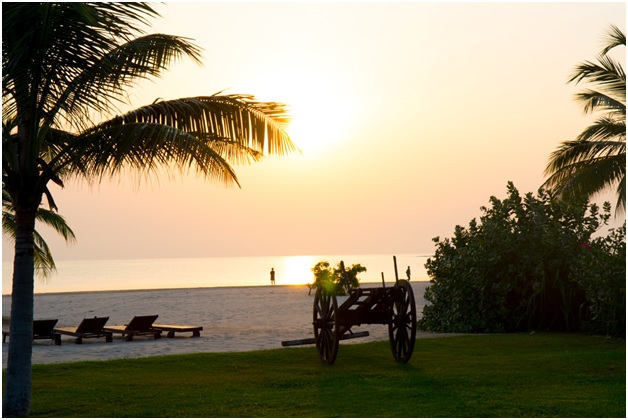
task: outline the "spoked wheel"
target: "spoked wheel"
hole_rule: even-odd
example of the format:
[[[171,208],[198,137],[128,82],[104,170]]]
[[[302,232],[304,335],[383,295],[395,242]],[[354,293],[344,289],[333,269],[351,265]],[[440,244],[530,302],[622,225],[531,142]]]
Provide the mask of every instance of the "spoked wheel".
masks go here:
[[[409,361],[412,355],[414,349],[416,334],[416,323],[417,321],[415,300],[413,292],[409,282],[405,280],[399,280],[397,286],[400,292],[397,298],[393,303],[391,320],[389,324],[389,338],[392,352],[395,359],[399,362],[405,363]]]
[[[339,343],[339,332],[337,315],[338,309],[337,300],[335,294],[325,291],[323,287],[319,287],[314,298],[313,313],[313,320],[315,343],[321,360],[330,365],[334,363],[337,355]]]

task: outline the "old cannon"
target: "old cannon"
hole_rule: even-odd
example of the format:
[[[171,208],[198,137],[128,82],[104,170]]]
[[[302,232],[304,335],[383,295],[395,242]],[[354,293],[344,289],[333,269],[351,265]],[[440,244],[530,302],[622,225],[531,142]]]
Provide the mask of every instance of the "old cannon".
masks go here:
[[[334,288],[319,287],[316,292],[313,304],[313,322],[314,338],[281,342],[283,346],[288,346],[308,344],[315,344],[321,360],[330,365],[335,362],[339,346],[339,341],[354,338],[367,336],[368,332],[351,333],[351,328],[363,324],[379,324],[388,326],[388,332],[391,349],[395,360],[405,363],[409,361],[412,355],[415,343],[417,318],[415,300],[412,288],[408,280],[400,280],[397,273],[396,258],[394,257],[396,282],[391,288],[386,286],[369,288],[353,288],[349,290],[346,300],[339,305],[337,296]],[[344,273],[344,264],[341,260],[341,267]]]

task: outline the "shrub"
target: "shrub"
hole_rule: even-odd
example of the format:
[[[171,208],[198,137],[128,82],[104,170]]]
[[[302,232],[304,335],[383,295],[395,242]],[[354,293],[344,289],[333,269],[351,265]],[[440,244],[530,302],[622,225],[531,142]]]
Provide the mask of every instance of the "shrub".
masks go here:
[[[339,262],[336,268],[332,269],[330,265],[327,261],[321,261],[311,269],[314,274],[315,280],[310,289],[324,287],[338,295],[346,295],[351,288],[359,288],[359,283],[358,274],[368,270],[360,264],[355,264],[346,269],[343,260]]]
[[[573,270],[575,279],[585,291],[587,298],[586,316],[583,327],[584,331],[593,333],[625,337],[626,327],[626,222],[619,229],[611,229],[607,236],[593,239],[590,243],[581,244],[581,257]]]
[[[436,245],[435,256],[427,261],[426,266],[431,283],[425,293],[426,305],[418,327],[426,330],[456,332],[509,332],[527,330],[551,330],[570,331],[621,323],[621,303],[614,293],[621,285],[625,297],[625,231],[614,232],[612,238],[591,240],[591,236],[610,218],[610,204],[606,203],[601,214],[597,205],[586,202],[566,202],[558,199],[549,191],[539,190],[536,197],[529,193],[522,197],[510,181],[507,186],[508,196],[503,201],[491,196],[491,208],[483,207],[479,224],[474,218],[467,229],[457,225],[452,239],[433,238]],[[618,276],[621,257],[624,264],[624,276],[620,281]],[[590,244],[594,252],[587,254],[588,248],[582,244]],[[623,323],[625,323],[625,299],[623,305]],[[606,286],[604,281],[610,282],[613,286]],[[602,264],[607,269],[598,271]],[[623,252],[620,244],[623,238]]]

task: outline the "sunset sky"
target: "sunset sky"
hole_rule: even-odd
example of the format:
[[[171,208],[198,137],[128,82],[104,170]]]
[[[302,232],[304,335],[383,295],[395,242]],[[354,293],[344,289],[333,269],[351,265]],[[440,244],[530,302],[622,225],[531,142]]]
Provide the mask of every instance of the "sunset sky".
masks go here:
[[[136,179],[107,181],[96,187],[70,182],[64,190],[52,187],[60,211],[77,234],[77,243],[69,247],[59,238],[42,228],[57,260],[137,258],[352,254],[432,253],[434,236],[451,237],[456,224],[466,226],[492,195],[503,199],[509,180],[523,193],[537,190],[544,180],[543,172],[549,156],[561,141],[572,139],[591,121],[572,98],[581,87],[565,83],[577,63],[594,59],[603,46],[610,23],[625,31],[626,3],[606,3],[207,3],[154,5],[163,17],[153,21],[152,31],[191,37],[203,50],[203,68],[187,61],[174,65],[164,77],[129,92],[130,109],[161,99],[213,94],[217,92],[254,94],[258,99],[288,103],[294,120],[289,132],[304,153],[235,168],[242,188],[227,189],[194,176],[154,179],[137,186]],[[3,238],[3,261],[12,260],[13,247]],[[621,47],[614,57],[625,61],[625,50]]]

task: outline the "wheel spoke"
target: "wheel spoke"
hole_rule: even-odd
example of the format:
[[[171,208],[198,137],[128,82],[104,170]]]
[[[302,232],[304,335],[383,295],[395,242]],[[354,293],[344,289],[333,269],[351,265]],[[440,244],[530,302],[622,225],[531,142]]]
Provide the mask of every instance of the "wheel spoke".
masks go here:
[[[337,353],[338,345],[338,328],[336,322],[337,305],[335,296],[329,294],[323,291],[318,290],[314,300],[314,317],[313,321],[314,327],[315,343],[321,360],[329,364],[333,364]]]
[[[393,303],[392,308],[392,316],[389,325],[389,338],[393,355],[397,361],[403,362],[407,362],[411,357],[414,347],[416,331],[416,310],[413,293],[410,284],[406,281],[399,281],[399,294]]]

